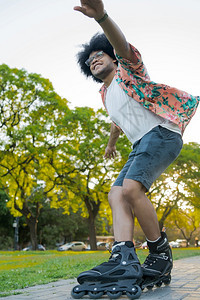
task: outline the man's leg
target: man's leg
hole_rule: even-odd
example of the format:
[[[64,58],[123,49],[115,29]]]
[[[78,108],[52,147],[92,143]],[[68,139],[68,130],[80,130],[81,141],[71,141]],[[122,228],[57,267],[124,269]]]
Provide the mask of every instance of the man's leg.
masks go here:
[[[125,179],[123,183],[122,193],[124,202],[126,202],[130,206],[138,220],[139,223],[147,239],[151,241],[155,241],[156,240],[161,236],[156,212],[152,204],[145,194],[146,190],[146,189],[140,182],[133,180],[129,179]]]
[[[141,280],[143,274],[141,266],[138,258],[136,254],[133,242],[134,216],[132,212],[132,208],[128,202],[124,200],[123,193],[123,187],[119,186],[113,186],[108,196],[109,201],[112,209],[113,219],[113,225],[114,231],[115,241],[113,245],[111,255],[108,262],[103,263],[86,272],[82,272],[77,279],[80,284],[86,281],[92,281],[90,282],[101,280],[103,285],[103,281],[107,282],[112,279],[115,284],[114,288],[117,292],[117,284],[118,280],[121,285],[120,281],[125,280],[130,280],[130,275],[132,279],[130,283],[127,288],[136,293],[140,294],[141,292],[140,288],[134,286],[137,282],[137,280]]]
[[[134,219],[134,213],[137,218],[139,223],[147,238],[147,239],[152,241],[157,240],[160,236],[160,231],[157,216],[155,210],[153,206],[145,194],[145,189],[142,184],[136,181],[128,179],[124,179],[123,187],[119,186],[113,186],[108,196],[109,202],[112,210],[113,220],[113,227],[115,239],[117,241],[133,241]]]
[[[112,210],[113,222],[113,226],[115,241],[132,241],[133,239],[134,221],[134,217],[131,206],[128,202],[124,200],[123,191],[123,187],[119,186],[113,186],[111,189],[110,193],[108,195],[108,199]]]
[[[149,279],[144,276],[150,276],[153,284],[165,282],[170,283],[170,275],[173,263],[172,260],[172,256],[166,234],[164,232],[160,233],[159,225],[155,209],[145,194],[146,189],[140,182],[129,179],[124,179],[123,186],[121,187],[113,187],[109,196],[109,199],[113,214],[113,223],[115,239],[117,242],[124,241],[128,241],[132,240],[133,232],[133,211],[146,237],[150,252],[142,266],[144,277],[143,286],[144,287],[149,284]]]

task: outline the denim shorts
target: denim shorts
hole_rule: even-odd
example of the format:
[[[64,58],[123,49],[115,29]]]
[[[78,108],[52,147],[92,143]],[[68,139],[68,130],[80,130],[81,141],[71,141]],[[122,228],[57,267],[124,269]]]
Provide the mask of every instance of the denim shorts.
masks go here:
[[[113,186],[123,186],[123,179],[131,179],[142,183],[144,187],[146,187],[147,191],[149,190],[152,184],[164,171],[177,157],[179,154],[183,145],[183,143],[181,135],[177,133],[167,129],[161,126],[156,126],[139,140],[133,144],[133,149],[129,156],[128,160],[121,171]]]

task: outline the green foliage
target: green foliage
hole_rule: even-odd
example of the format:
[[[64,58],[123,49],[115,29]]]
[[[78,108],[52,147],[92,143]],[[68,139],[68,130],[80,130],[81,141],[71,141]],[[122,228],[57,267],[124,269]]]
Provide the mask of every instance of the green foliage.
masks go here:
[[[200,145],[196,143],[190,143],[184,145],[182,150],[179,156],[163,173],[154,183],[151,190],[149,194],[150,198],[154,204],[160,221],[160,227],[162,227],[168,218],[173,217],[172,212],[181,209],[182,207],[191,209],[193,207],[200,208],[199,204],[200,188],[199,181],[200,183]]]
[[[188,208],[182,209],[180,206],[179,209],[175,210],[172,211],[171,215],[167,221],[166,223],[168,227],[168,228],[172,228],[173,230],[178,229],[181,235],[181,238],[185,239],[187,241],[188,245],[192,243],[191,242],[193,238],[200,226],[200,210],[195,208],[191,208],[187,209]]]
[[[64,114],[68,111],[67,101],[56,94],[49,80],[43,78],[37,74],[29,74],[24,70],[12,69],[3,64],[0,68],[0,91],[1,105],[0,125],[1,131],[0,154],[0,170],[1,180],[8,190],[9,196],[8,206],[12,214],[16,216],[23,215],[26,217],[26,221],[30,228],[33,243],[36,244],[36,230],[37,220],[46,195],[48,191],[44,191],[45,180],[49,170],[47,161],[52,148],[57,147],[59,143],[58,134],[58,130],[62,125],[62,119]]]
[[[16,210],[24,215],[27,208],[27,202],[32,202],[33,194],[38,186],[38,181],[43,179],[42,174],[47,171],[46,158],[51,147],[56,147],[57,143],[57,131],[62,122],[62,116],[68,109],[66,100],[58,96],[54,91],[52,85],[49,81],[36,74],[28,74],[25,70],[11,69],[4,64],[0,68],[0,78],[1,114],[0,118],[1,138],[1,153],[0,158],[1,176],[9,188],[9,192],[10,200],[8,204],[13,214],[16,214]],[[35,197],[34,203],[39,203],[42,197]],[[27,211],[25,215],[33,214],[33,211]]]
[[[38,230],[39,240],[41,244],[46,245],[47,248],[54,249],[57,243],[65,243],[74,240],[86,240],[88,236],[88,225],[84,218],[81,215],[81,211],[74,213],[70,210],[70,214],[63,214],[63,209],[61,208],[58,209],[52,208],[47,204],[46,204],[41,211],[41,213],[38,222],[39,223]]]

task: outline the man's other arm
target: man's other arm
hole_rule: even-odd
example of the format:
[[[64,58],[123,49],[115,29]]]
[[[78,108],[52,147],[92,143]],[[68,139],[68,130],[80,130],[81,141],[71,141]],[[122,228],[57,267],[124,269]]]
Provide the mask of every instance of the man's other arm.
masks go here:
[[[116,156],[116,147],[115,145],[119,137],[121,130],[121,129],[115,126],[113,122],[111,125],[110,136],[108,143],[108,144],[105,150],[105,154],[104,157],[107,158],[115,158]]]

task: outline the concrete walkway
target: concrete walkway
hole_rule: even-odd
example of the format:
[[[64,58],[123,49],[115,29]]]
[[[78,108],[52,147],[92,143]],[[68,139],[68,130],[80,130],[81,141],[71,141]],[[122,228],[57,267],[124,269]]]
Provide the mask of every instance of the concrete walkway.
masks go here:
[[[179,260],[174,262],[174,267],[172,273],[172,280],[170,286],[163,286],[159,288],[155,288],[149,292],[146,288],[143,292],[140,299],[154,300],[161,299],[171,300],[192,299],[200,299],[200,256],[189,258]],[[73,280],[62,280],[44,285],[35,286],[21,290],[17,290],[16,292],[20,292],[23,294],[8,296],[3,299],[10,300],[64,300],[71,300],[73,299],[70,294],[73,286],[77,284],[75,279]],[[89,299],[86,296],[82,299]],[[127,299],[124,295],[122,299]],[[104,299],[107,299],[104,295]]]

